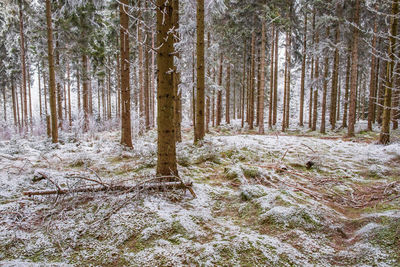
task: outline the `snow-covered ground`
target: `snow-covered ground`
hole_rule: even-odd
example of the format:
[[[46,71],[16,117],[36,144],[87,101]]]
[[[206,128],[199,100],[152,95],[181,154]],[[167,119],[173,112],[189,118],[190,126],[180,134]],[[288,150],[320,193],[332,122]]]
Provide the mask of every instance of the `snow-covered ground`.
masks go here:
[[[234,127],[223,127],[217,132],[213,132],[200,147],[192,145],[190,133],[186,131],[184,143],[177,144],[179,171],[182,180],[192,180],[196,198],[182,191],[109,193],[77,193],[65,196],[31,197],[23,196],[22,191],[56,189],[53,182],[65,189],[92,183],[77,177],[116,183],[120,181],[133,184],[153,175],[156,162],[156,134],[153,130],[145,137],[137,139],[133,150],[126,150],[118,144],[118,132],[98,133],[80,140],[72,134],[63,134],[60,145],[52,145],[48,140],[26,139],[0,141],[0,265],[9,266],[69,265],[132,266],[342,266],[400,266],[400,143],[394,143],[388,146],[379,146],[360,137],[353,140],[344,140],[331,134],[324,138],[274,134],[264,135],[245,134],[233,135],[239,130]],[[40,172],[47,174],[50,180],[34,181]],[[305,167],[307,163],[313,165],[309,170]]]

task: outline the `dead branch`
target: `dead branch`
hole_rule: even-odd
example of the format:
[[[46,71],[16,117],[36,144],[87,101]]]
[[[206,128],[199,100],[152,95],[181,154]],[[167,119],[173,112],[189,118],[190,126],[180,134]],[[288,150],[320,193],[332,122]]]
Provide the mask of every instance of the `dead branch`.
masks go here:
[[[174,182],[152,183],[143,183],[136,185],[116,185],[107,187],[105,186],[91,186],[81,187],[70,189],[49,190],[31,191],[24,191],[23,195],[29,196],[40,195],[66,194],[75,193],[94,192],[109,191],[124,191],[145,190],[149,190],[153,189],[158,190],[165,188],[167,189],[174,188],[178,188],[187,189],[191,192],[192,182],[184,183],[180,182]],[[196,196],[192,194],[194,197]]]

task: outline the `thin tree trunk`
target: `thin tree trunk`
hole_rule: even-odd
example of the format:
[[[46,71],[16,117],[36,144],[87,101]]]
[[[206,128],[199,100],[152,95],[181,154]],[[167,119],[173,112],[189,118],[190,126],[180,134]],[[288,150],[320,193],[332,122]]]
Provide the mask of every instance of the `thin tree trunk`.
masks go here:
[[[275,48],[274,47],[275,43],[274,39],[275,33],[275,27],[276,26],[272,25],[272,31],[271,46],[270,69],[270,83],[269,102],[269,108],[268,121],[268,125],[270,129],[272,128],[273,108],[274,79],[274,52]]]
[[[354,23],[356,25],[353,30],[352,41],[351,69],[350,92],[349,114],[348,131],[348,136],[351,137],[355,136],[355,131],[354,133],[355,128],[356,112],[356,106],[357,98],[356,98],[358,74],[358,56],[359,32],[358,28],[359,22],[360,4],[360,0],[356,0],[355,4]]]
[[[246,54],[247,44],[245,39],[244,43],[243,62],[243,70],[242,89],[242,95],[241,100],[242,98],[241,109],[241,126],[243,129],[244,125],[245,115],[244,116],[245,104],[245,97],[246,79]]]
[[[255,82],[255,58],[256,54],[255,41],[255,32],[253,29],[252,37],[251,56],[251,62],[250,79],[249,98],[249,128],[251,131],[254,127],[254,98],[255,92],[254,94],[255,88],[254,84]]]
[[[395,74],[394,76],[395,59],[396,39],[397,35],[398,21],[399,4],[399,0],[393,0],[392,5],[391,29],[389,38],[390,42],[388,50],[388,56],[391,60],[387,62],[387,71],[384,102],[382,126],[379,141],[382,144],[388,144],[390,140],[390,116],[392,104],[392,89],[395,81],[394,80]]]
[[[20,39],[20,45],[21,49],[20,53],[21,61],[22,82],[21,84],[23,96],[23,102],[21,102],[21,106],[23,126],[27,127],[28,123],[27,120],[28,115],[27,104],[27,97],[26,78],[27,80],[26,73],[25,51],[24,28],[23,17],[22,4],[22,0],[19,0],[19,17],[20,23],[19,21]]]
[[[218,90],[217,96],[216,119],[216,126],[220,126],[222,117],[222,90]],[[223,56],[221,52],[220,58],[219,75],[218,85],[221,87],[222,87],[222,83],[223,67]]]
[[[11,83],[12,103],[13,115],[15,128],[16,127],[18,126],[17,109],[17,102],[15,89],[13,76],[12,78],[11,76]]]
[[[337,22],[335,36],[335,45],[334,60],[333,64],[332,83],[331,95],[330,104],[330,118],[331,130],[335,129],[336,125],[336,114],[339,109],[337,107],[337,102],[338,88],[337,90],[338,84],[339,62],[340,59],[338,46],[340,37],[340,24],[341,23]],[[341,12],[339,4],[337,6],[337,13],[341,14]]]
[[[329,56],[327,51],[327,55],[325,55],[324,77],[323,90],[322,106],[321,117],[321,122],[320,133],[325,134],[326,132],[326,115],[327,95],[328,80],[329,70]],[[329,33],[329,28],[328,26],[326,31],[327,39],[329,39],[330,31]],[[335,96],[336,98],[336,93],[335,92]],[[335,100],[335,105],[336,103],[336,99]]]
[[[371,64],[371,70],[369,84],[369,88],[368,109],[368,131],[372,131],[372,125],[374,120],[375,114],[375,108],[374,103],[376,99],[376,73],[375,75],[376,67],[376,59],[375,55],[376,51],[376,44],[378,28],[378,21],[376,16],[375,15],[374,22],[374,32],[372,38]],[[378,6],[376,4],[375,6],[375,10],[377,10]]]
[[[279,60],[278,51],[278,45],[279,35],[279,31],[277,28],[275,31],[275,46],[274,44],[275,52],[274,54],[275,56],[274,64],[275,62],[274,79],[274,83],[273,102],[273,125],[276,125],[277,119],[277,103],[278,75],[278,58]]]
[[[304,124],[303,123],[304,103],[304,99],[305,79],[306,61],[307,41],[307,13],[305,13],[304,16],[304,37],[303,42],[302,69],[301,74],[300,103],[299,126],[300,124],[301,128]]]
[[[226,110],[225,112],[226,124],[230,124],[230,92],[231,74],[231,69],[229,60],[227,64],[227,68],[226,73],[227,73],[226,86],[226,102],[225,100],[226,105],[225,106]]]
[[[346,69],[345,88],[345,97],[344,101],[343,118],[343,122],[342,124],[343,128],[347,127],[347,121],[348,107],[349,97],[350,79],[350,54],[348,54],[347,59]]]
[[[204,111],[205,101],[205,77],[204,46],[204,0],[197,0],[197,11],[196,15],[197,31],[196,45],[197,61],[197,78],[196,82],[197,88],[196,111],[196,131],[194,137],[194,142],[196,143],[204,139],[205,133],[205,115]]]
[[[42,120],[42,101],[41,90],[41,86],[40,71],[41,71],[39,67],[39,63],[37,66],[38,82],[38,89],[39,105],[39,110],[40,120]]]
[[[314,101],[313,108],[313,114],[312,131],[316,131],[317,122],[317,118],[318,100],[318,91],[320,87],[319,74],[319,58],[318,55],[315,59],[315,69],[314,67],[315,75],[315,80],[316,82],[314,90],[313,103]],[[315,43],[317,47],[319,44],[319,37],[318,30],[315,34]]]
[[[313,115],[313,96],[314,78],[314,61],[315,57],[313,54],[311,61],[311,71],[310,75],[311,83],[310,90],[309,109],[309,128],[312,129],[312,125],[313,125],[312,121]],[[313,34],[312,38],[313,46],[315,46],[315,21],[316,13],[314,8],[313,12],[312,21],[312,30]]]
[[[82,57],[82,77],[83,89],[82,87],[83,102],[84,120],[83,131],[86,132],[88,131],[89,123],[89,103],[88,96],[89,98],[88,80],[87,67],[88,63],[87,59],[87,55],[83,54]]]
[[[78,112],[78,116],[81,112],[81,100],[80,81],[80,77],[79,70],[78,68],[76,73],[77,81],[77,98]]]
[[[266,21],[262,20],[261,42],[261,46],[260,71],[260,81],[259,102],[259,123],[258,121],[259,129],[259,134],[264,134],[264,98],[265,78],[265,56],[266,50],[265,52],[266,40],[266,27],[265,22]]]
[[[69,124],[70,128],[72,125],[72,119],[71,102],[71,89],[70,72],[70,67],[68,62],[67,67],[67,77],[68,93],[68,108]]]

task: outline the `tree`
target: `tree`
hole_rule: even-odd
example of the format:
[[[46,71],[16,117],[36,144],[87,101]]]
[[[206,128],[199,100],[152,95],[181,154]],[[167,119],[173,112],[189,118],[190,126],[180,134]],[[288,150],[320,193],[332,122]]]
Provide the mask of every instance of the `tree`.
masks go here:
[[[157,107],[158,115],[157,119],[158,133],[158,140],[157,144],[158,148],[157,157],[157,175],[178,175],[176,157],[175,135],[174,114],[174,99],[173,72],[169,71],[174,69],[174,65],[173,57],[174,49],[173,33],[171,30],[173,26],[173,6],[171,1],[167,0],[157,0],[157,46],[159,49],[157,55],[157,67],[158,71],[157,78],[158,82],[157,93],[158,102]]]
[[[119,5],[120,23],[120,43],[121,65],[121,105],[122,109],[121,114],[122,114],[121,127],[121,144],[129,147],[133,147],[132,143],[131,130],[130,103],[130,73],[129,50],[129,18],[127,13],[128,11],[128,0],[122,0]]]
[[[392,97],[392,90],[394,83],[394,74],[395,58],[396,40],[398,24],[398,19],[397,15],[399,11],[399,0],[393,0],[392,4],[392,8],[391,27],[390,32],[388,52],[389,60],[387,63],[387,73],[385,90],[384,105],[382,126],[379,141],[382,144],[388,144],[390,140],[390,117]]]
[[[360,0],[356,0],[354,5],[355,12],[353,21],[355,25],[353,29],[352,41],[351,60],[351,69],[350,92],[350,97],[348,129],[348,136],[351,137],[355,136],[354,130],[355,126],[356,114],[357,89],[358,71],[358,60],[359,30],[358,28],[360,15]]]
[[[52,17],[51,4],[50,0],[46,0],[46,10],[47,32],[48,58],[49,70],[49,85],[50,101],[51,123],[51,128],[52,142],[57,144],[58,140],[58,128],[57,121],[56,98],[56,87],[55,78],[54,61],[53,40],[52,21]]]
[[[260,70],[260,80],[259,101],[259,123],[258,121],[259,129],[259,134],[264,134],[264,97],[265,77],[265,51],[266,39],[265,35],[266,27],[264,19],[263,19],[262,23],[261,44],[261,52],[260,65],[261,63]]]
[[[197,78],[196,82],[197,86],[196,112],[196,123],[194,139],[195,143],[204,139],[205,133],[205,114],[204,110],[205,102],[205,74],[204,51],[204,0],[197,0],[197,14],[196,18],[197,24],[197,40],[196,44],[197,56]]]

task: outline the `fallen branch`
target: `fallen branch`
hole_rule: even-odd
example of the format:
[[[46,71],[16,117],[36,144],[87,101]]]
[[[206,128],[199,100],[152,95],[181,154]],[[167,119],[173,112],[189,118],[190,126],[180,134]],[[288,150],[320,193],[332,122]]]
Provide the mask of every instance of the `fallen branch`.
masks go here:
[[[46,190],[34,191],[26,191],[22,194],[28,196],[43,195],[63,194],[78,193],[90,192],[113,191],[125,191],[144,190],[169,188],[188,189],[192,193],[193,197],[197,197],[196,196],[193,191],[192,186],[192,182],[185,183],[179,182],[165,182],[161,183],[149,183],[134,185],[116,185],[107,187],[105,186],[94,186],[82,187],[71,189]]]

